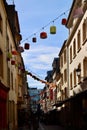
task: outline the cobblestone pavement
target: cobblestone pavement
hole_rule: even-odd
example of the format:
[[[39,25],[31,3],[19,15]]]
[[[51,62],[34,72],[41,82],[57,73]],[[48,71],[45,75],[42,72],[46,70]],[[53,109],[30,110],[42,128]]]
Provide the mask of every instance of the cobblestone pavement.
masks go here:
[[[62,127],[57,125],[45,125],[40,123],[39,125],[39,129],[37,130],[66,130]]]

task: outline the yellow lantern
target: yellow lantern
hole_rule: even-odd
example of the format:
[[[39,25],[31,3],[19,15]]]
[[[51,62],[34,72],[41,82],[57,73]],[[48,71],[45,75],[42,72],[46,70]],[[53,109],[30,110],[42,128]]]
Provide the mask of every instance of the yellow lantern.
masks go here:
[[[50,29],[50,34],[56,34],[56,26],[51,26]]]

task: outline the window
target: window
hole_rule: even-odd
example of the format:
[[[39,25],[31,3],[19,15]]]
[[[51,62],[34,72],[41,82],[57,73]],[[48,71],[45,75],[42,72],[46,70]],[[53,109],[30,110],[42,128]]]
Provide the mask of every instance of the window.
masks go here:
[[[81,75],[79,75],[78,78],[78,83],[80,83],[81,79]],[[81,69],[81,64],[80,65],[79,63],[78,68]]]
[[[81,48],[81,39],[79,38],[81,38],[80,34],[81,35],[79,30],[77,37],[77,46],[78,52]]]
[[[66,83],[67,79],[67,70],[65,68],[64,73],[64,80]]]
[[[2,24],[2,18],[0,14],[0,30],[1,34],[3,29],[2,28],[3,25]]]
[[[70,75],[70,89],[72,89],[72,72]]]
[[[1,50],[0,51],[0,75],[3,79],[3,54]]]
[[[86,39],[86,19],[83,24],[83,43]]]
[[[61,74],[61,85],[63,85],[63,74]]]
[[[64,50],[64,63],[66,63],[66,50]]]
[[[76,86],[76,68],[74,71],[74,86]]]
[[[87,77],[87,57],[86,57],[83,62],[83,69],[84,77]]]
[[[73,57],[77,56],[76,55],[76,39],[74,39],[73,46]]]
[[[70,64],[72,61],[72,45],[70,48]]]
[[[63,56],[61,56],[60,62],[60,66],[62,69],[63,65]]]

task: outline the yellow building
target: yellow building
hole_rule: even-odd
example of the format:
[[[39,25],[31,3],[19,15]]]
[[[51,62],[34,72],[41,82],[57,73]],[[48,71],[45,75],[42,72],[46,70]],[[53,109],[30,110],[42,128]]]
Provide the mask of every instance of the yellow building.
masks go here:
[[[18,125],[18,106],[20,101],[20,104],[23,104],[24,97],[23,95],[28,92],[27,87],[25,71],[23,71],[25,67],[24,66],[23,57],[22,59],[21,53],[18,48],[20,44],[20,40],[22,39],[20,32],[20,30],[18,18],[18,14],[16,10],[15,9],[15,5],[8,5],[5,0],[1,0],[0,3],[0,130],[7,130],[7,129],[11,130],[15,129]],[[20,68],[21,67],[23,68]]]

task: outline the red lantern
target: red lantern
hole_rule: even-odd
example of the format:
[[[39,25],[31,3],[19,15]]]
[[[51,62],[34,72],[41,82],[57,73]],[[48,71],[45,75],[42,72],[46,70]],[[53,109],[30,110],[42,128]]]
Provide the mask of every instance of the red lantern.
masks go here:
[[[33,37],[32,40],[32,42],[36,42],[36,37]]]
[[[30,47],[30,44],[29,43],[25,43],[24,49],[25,48],[27,51]]]
[[[17,55],[17,51],[15,50],[13,50],[12,53],[12,55]]]
[[[67,20],[65,19],[67,18],[63,18],[62,21],[62,25],[66,25]]]
[[[40,34],[40,38],[43,39],[47,38],[47,33],[45,32],[41,32]]]
[[[15,60],[11,60],[11,65],[15,65]]]

